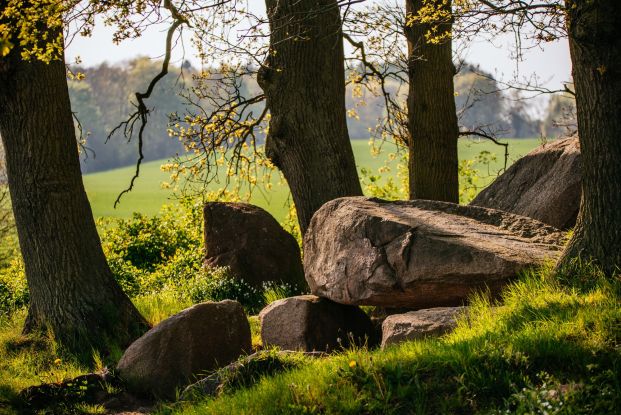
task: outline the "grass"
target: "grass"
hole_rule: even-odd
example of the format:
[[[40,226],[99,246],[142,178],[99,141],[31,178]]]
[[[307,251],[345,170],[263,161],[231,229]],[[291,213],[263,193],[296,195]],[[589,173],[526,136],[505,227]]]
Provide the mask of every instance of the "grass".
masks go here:
[[[530,273],[506,288],[501,300],[493,302],[484,295],[474,296],[469,314],[462,319],[454,332],[441,338],[412,341],[380,350],[353,349],[322,359],[306,359],[296,368],[274,375],[247,374],[252,381],[227,389],[218,397],[173,404],[161,403],[158,414],[360,414],[444,414],[472,413],[491,414],[511,413],[532,414],[608,414],[621,412],[621,279],[607,278],[586,267],[577,279],[560,278],[548,269]],[[13,413],[11,403],[20,389],[43,382],[55,382],[87,372],[101,365],[95,358],[92,367],[85,367],[56,347],[52,341],[37,336],[23,336],[19,333],[26,313],[20,312],[0,322],[0,413]],[[155,323],[186,306],[164,298],[158,300],[146,297],[137,300],[136,304],[150,322]],[[252,318],[253,344],[259,342],[258,321]]]
[[[15,409],[18,403],[17,397],[19,392],[27,387],[44,383],[58,383],[71,378],[100,369],[104,363],[113,366],[120,357],[119,353],[103,358],[94,352],[91,366],[86,366],[75,357],[67,353],[56,345],[54,341],[46,336],[38,335],[22,335],[21,331],[26,317],[26,310],[20,310],[9,317],[0,315],[0,414],[14,414],[18,413]],[[192,305],[188,300],[179,300],[179,296],[169,290],[155,295],[145,295],[133,299],[134,304],[151,325],[155,325],[166,318]],[[258,324],[250,324],[253,329],[253,341],[261,341],[256,332]]]
[[[350,350],[332,357],[308,362],[303,368],[263,379],[254,386],[240,389],[207,400],[174,405],[161,410],[160,414],[411,414],[449,414],[472,413],[497,414],[574,414],[578,413],[611,414],[621,412],[621,283],[592,275],[596,282],[591,289],[581,290],[562,285],[547,271],[531,274],[506,289],[501,304],[492,303],[484,296],[475,297],[470,314],[463,318],[455,332],[440,339],[407,342],[382,351]]]
[[[161,183],[168,180],[168,174],[159,170],[164,160],[145,163],[141,169],[141,175],[131,193],[124,196],[118,208],[114,209],[114,202],[119,193],[127,186],[134,172],[133,166],[97,173],[84,175],[84,180],[94,217],[129,217],[135,211],[150,215],[157,214],[163,204],[169,203],[174,196],[171,190],[161,189]],[[482,174],[485,178],[482,182],[489,182],[503,166],[503,149],[488,141],[472,140],[460,140],[459,150],[460,160],[471,160],[482,151],[489,151],[498,157]],[[273,191],[254,191],[251,202],[268,210],[280,222],[284,221],[288,211],[286,205],[288,190],[286,186],[274,182]],[[395,145],[384,144],[382,154],[378,157],[372,156],[367,140],[353,140],[352,144],[358,168],[364,167],[376,172],[387,159],[387,154],[395,151]],[[509,163],[513,162],[540,144],[539,139],[508,139],[510,156]],[[391,169],[391,174],[396,174],[397,161],[387,162]],[[219,188],[220,184],[213,184],[213,190]]]
[[[40,336],[22,336],[21,331],[26,314],[25,310],[8,317],[0,318],[0,414],[13,414],[11,405],[15,400],[19,391],[27,387],[43,383],[59,382],[67,378],[72,378],[87,372],[88,368],[80,365],[74,357],[57,348],[54,342]]]

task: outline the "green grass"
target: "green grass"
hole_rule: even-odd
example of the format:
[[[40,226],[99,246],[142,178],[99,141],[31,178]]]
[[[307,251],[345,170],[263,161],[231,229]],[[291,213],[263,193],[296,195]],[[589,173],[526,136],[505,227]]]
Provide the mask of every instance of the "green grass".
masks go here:
[[[168,174],[159,170],[165,160],[144,163],[141,169],[141,175],[131,193],[125,195],[117,209],[113,207],[117,195],[128,185],[134,171],[134,166],[109,171],[85,175],[84,180],[94,217],[129,217],[134,211],[150,215],[158,214],[162,205],[174,201],[173,191],[161,189],[161,183],[168,180]],[[480,173],[489,181],[503,166],[503,149],[488,141],[460,140],[459,150],[460,160],[472,160],[481,150],[489,151],[497,156],[497,160],[490,164],[490,169]],[[251,202],[265,208],[281,222],[285,219],[287,212],[286,202],[288,194],[287,186],[274,184],[273,191],[267,192],[258,190],[253,193]],[[382,154],[378,157],[372,156],[368,142],[364,140],[353,140],[352,144],[358,168],[364,167],[375,171],[384,164],[388,154],[395,151],[395,145],[384,144]],[[541,142],[537,139],[509,139],[510,163],[527,153]],[[396,174],[397,161],[387,162],[391,169],[391,174]],[[213,183],[212,190],[218,189],[222,185]]]
[[[13,404],[20,390],[30,386],[45,383],[59,382],[67,378],[72,378],[87,372],[88,368],[81,365],[76,358],[63,352],[57,348],[54,342],[41,336],[23,336],[21,332],[26,314],[25,309],[9,317],[0,317],[0,414],[11,414]]]
[[[621,412],[621,281],[610,282],[592,273],[588,275],[594,282],[592,289],[580,290],[561,285],[549,271],[529,275],[506,289],[501,304],[494,304],[483,296],[475,299],[469,315],[463,318],[455,332],[440,339],[408,342],[380,351],[350,350],[330,358],[310,361],[303,368],[263,379],[254,386],[230,391],[217,398],[175,405],[161,410],[162,414],[408,414],[462,414],[471,413],[494,414],[612,414]]]
[[[587,266],[576,278],[560,278],[549,270],[530,273],[506,288],[501,300],[495,303],[482,294],[474,298],[469,314],[461,319],[456,331],[441,338],[412,341],[381,350],[351,349],[327,358],[305,360],[296,368],[275,375],[247,374],[252,381],[230,386],[218,397],[179,403],[161,403],[159,413],[164,414],[455,414],[465,413],[496,414],[612,414],[621,412],[621,278],[606,278]],[[25,312],[0,320],[0,413],[13,413],[13,402],[20,389],[43,382],[56,382],[96,369],[100,364],[95,358],[91,367],[84,367],[46,338],[20,335]],[[165,298],[159,301],[146,297],[135,302],[149,321],[156,323],[184,306]],[[255,317],[252,321],[254,343],[258,341],[258,323]]]

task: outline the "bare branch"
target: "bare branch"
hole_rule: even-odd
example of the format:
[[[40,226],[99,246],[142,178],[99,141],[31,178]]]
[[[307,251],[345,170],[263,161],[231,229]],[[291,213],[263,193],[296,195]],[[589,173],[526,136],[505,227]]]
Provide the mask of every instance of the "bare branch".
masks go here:
[[[459,134],[460,137],[469,137],[474,136],[486,139],[491,141],[496,145],[504,147],[504,164],[503,171],[507,169],[509,153],[508,151],[509,143],[503,143],[499,141],[493,136],[481,131],[460,131]]]
[[[129,116],[128,120],[124,121],[114,128],[108,136],[108,140],[117,131],[123,127],[125,136],[129,141],[132,136],[135,122],[140,121],[138,136],[138,152],[139,156],[137,160],[135,172],[130,182],[129,186],[118,195],[114,203],[115,209],[120,202],[121,197],[132,190],[135,184],[135,180],[139,177],[141,164],[144,159],[143,146],[143,134],[147,124],[150,111],[146,106],[145,100],[149,98],[158,82],[168,74],[170,60],[171,58],[173,37],[177,29],[183,24],[188,24],[188,20],[180,14],[176,7],[172,4],[171,0],[164,0],[164,6],[171,14],[173,21],[167,32],[165,51],[165,55],[160,72],[151,80],[145,93],[137,92],[135,95],[137,102],[136,107],[136,111]]]

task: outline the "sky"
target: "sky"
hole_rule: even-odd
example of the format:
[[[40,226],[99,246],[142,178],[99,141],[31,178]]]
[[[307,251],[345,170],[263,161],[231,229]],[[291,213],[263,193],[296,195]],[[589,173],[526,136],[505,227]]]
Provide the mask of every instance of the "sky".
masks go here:
[[[570,79],[571,67],[568,46],[566,40],[545,44],[543,48],[537,48],[525,51],[521,60],[517,61],[512,57],[513,41],[512,36],[496,37],[493,44],[485,40],[476,40],[470,43],[461,57],[471,64],[479,65],[482,70],[492,73],[497,79],[508,82],[516,79],[520,81],[529,78],[535,73],[541,83],[551,89],[560,89],[563,83]],[[112,43],[112,29],[98,23],[91,38],[76,37],[66,50],[67,61],[72,63],[78,55],[85,66],[94,66],[103,62],[114,63],[126,61],[138,56],[146,56],[157,59],[162,57],[166,27],[151,27],[140,39],[126,41],[117,46]],[[183,58],[188,59],[197,67],[201,66],[193,56],[190,42],[185,41],[186,48],[184,56],[180,47],[175,51],[173,60],[180,64]],[[251,10],[260,14],[264,13],[263,1],[253,0],[249,2]]]

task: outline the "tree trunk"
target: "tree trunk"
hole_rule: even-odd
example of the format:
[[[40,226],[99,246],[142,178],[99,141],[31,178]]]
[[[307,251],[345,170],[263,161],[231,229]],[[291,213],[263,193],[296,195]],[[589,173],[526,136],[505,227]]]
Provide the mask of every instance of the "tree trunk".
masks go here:
[[[617,0],[573,0],[567,1],[569,41],[576,97],[577,120],[582,157],[582,198],[580,210],[573,236],[559,264],[560,268],[572,265],[572,259],[593,260],[609,273],[621,266],[621,38],[620,34],[621,20],[621,3]]]
[[[425,36],[432,25],[414,22],[404,28],[408,42],[409,74],[408,115],[408,124],[410,136],[409,149],[409,178],[410,198],[435,200],[459,203],[457,139],[459,134],[455,103],[453,79],[456,72],[452,61],[452,47],[450,38],[438,44],[428,42]],[[408,18],[417,14],[424,4],[424,0],[406,0],[406,11]],[[451,11],[451,1],[436,0],[437,7],[443,10]],[[442,23],[439,32],[451,32],[451,23]]]
[[[73,121],[68,92],[64,62],[59,60],[46,64],[38,61],[26,62],[21,59],[19,48],[14,48],[7,57],[0,59],[0,131],[5,149],[7,173],[15,220],[29,288],[31,306],[25,330],[40,326],[52,331],[56,339],[73,351],[91,353],[91,347],[104,347],[109,344],[125,346],[146,330],[148,325],[115,281],[105,259],[82,181]]]
[[[266,95],[271,118],[266,145],[267,155],[283,173],[289,184],[297,210],[301,232],[305,232],[315,211],[326,202],[339,197],[362,195],[346,124],[344,58],[340,12],[336,0],[265,0],[270,22],[270,53],[259,74],[259,83]]]

